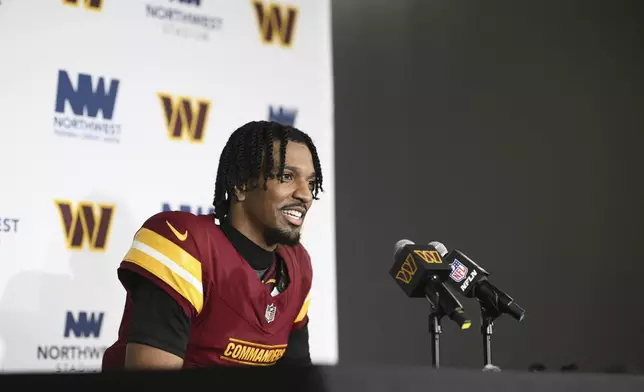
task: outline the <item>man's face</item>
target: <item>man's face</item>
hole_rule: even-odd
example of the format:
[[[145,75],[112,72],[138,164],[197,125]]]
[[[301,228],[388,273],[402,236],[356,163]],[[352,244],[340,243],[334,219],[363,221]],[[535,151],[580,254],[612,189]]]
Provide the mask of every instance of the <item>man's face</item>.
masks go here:
[[[315,184],[315,173],[312,156],[306,144],[291,141],[287,143],[284,171],[282,177],[277,177],[280,165],[279,141],[275,141],[273,148],[273,155],[274,159],[273,172],[274,177],[267,180],[265,190],[263,178],[259,181],[259,186],[245,193],[244,209],[248,218],[258,231],[263,234],[266,244],[270,246],[277,244],[292,245],[299,243],[301,228],[306,214],[312,203],[312,190]]]

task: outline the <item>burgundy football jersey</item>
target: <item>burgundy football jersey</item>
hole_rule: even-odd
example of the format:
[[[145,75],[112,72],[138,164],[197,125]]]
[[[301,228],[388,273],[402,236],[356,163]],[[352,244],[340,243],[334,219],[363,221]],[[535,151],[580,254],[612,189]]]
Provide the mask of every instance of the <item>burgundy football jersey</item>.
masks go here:
[[[302,245],[277,247],[277,252],[284,261],[290,282],[283,292],[261,281],[251,266],[242,257],[215,223],[213,215],[195,215],[185,212],[174,211],[156,214],[147,220],[135,235],[132,245],[119,267],[120,271],[127,270],[148,278],[164,290],[179,303],[191,321],[191,329],[183,367],[199,367],[217,365],[246,365],[267,366],[274,365],[285,353],[290,332],[306,324],[312,278],[310,256]],[[128,294],[117,340],[104,354],[103,369],[123,367],[128,324],[130,320],[131,302]]]

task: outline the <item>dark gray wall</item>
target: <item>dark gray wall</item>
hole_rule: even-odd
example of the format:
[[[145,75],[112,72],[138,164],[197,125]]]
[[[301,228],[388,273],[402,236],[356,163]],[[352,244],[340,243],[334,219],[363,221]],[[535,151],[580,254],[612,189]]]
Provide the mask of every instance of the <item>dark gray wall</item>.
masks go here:
[[[463,251],[491,271],[491,280],[528,309],[522,326],[506,316],[497,321],[493,344],[494,362],[503,368],[527,369],[530,363],[543,362],[552,368],[576,361],[583,370],[603,370],[611,364],[628,364],[644,369],[644,295],[641,281],[644,269],[640,246],[644,232],[644,169],[643,17],[635,2],[542,2],[438,0],[338,0],[333,2],[334,68],[335,77],[337,235],[340,363],[431,364],[426,301],[408,299],[389,276],[394,243],[404,237],[423,244],[435,239]],[[470,331],[462,332],[446,318],[441,342],[443,366],[481,367],[482,359],[477,302],[463,299],[467,312],[476,322]]]

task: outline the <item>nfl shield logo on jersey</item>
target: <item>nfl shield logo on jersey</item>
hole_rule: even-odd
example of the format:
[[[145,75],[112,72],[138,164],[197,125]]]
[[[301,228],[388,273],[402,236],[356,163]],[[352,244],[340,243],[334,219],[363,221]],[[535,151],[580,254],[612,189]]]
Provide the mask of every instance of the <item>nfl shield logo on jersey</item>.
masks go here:
[[[450,278],[456,282],[460,282],[461,281],[467,276],[468,268],[461,263],[457,260],[455,259],[452,263],[451,265],[452,271],[450,275]]]
[[[271,304],[267,306],[265,313],[265,319],[267,323],[271,323],[275,319],[276,307],[273,305],[275,304]]]

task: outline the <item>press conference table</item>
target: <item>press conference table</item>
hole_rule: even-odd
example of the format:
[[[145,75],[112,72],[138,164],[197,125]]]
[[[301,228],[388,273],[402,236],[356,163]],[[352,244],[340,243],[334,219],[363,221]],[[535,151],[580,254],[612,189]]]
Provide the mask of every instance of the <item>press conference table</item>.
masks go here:
[[[525,373],[504,371],[500,373],[488,373],[472,370],[443,369],[437,370],[426,367],[366,366],[360,367],[336,366],[301,369],[275,369],[265,368],[243,369],[205,369],[176,372],[148,372],[68,374],[0,374],[0,391],[10,391],[29,388],[37,388],[73,390],[106,390],[118,388],[118,392],[129,390],[145,391],[149,390],[158,391],[172,390],[180,392],[205,387],[210,391],[228,390],[233,391],[252,390],[264,392],[269,391],[340,391],[344,392],[381,391],[409,392],[430,391],[453,392],[535,392],[539,391],[554,392],[644,391],[644,375],[632,375],[567,373]]]

